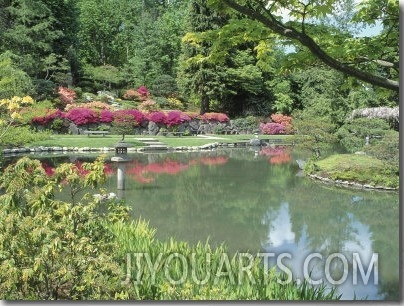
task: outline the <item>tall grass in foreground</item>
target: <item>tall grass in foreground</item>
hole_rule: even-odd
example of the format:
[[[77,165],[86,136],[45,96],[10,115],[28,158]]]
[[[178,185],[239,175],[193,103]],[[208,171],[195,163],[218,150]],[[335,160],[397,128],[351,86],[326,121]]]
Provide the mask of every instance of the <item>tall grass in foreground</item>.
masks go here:
[[[118,248],[115,255],[120,258],[123,269],[123,275],[127,274],[127,286],[132,286],[140,299],[145,300],[282,300],[337,300],[341,297],[336,294],[335,288],[329,289],[324,285],[317,287],[312,286],[305,281],[299,285],[294,281],[285,282],[285,276],[276,272],[275,267],[266,272],[260,258],[252,259],[239,254],[229,255],[224,245],[214,248],[210,246],[208,242],[191,245],[171,239],[160,241],[155,239],[155,230],[150,228],[147,222],[142,220],[138,220],[127,223],[115,223],[108,226],[117,239]],[[250,272],[245,271],[247,266]],[[281,280],[285,284],[279,284]]]

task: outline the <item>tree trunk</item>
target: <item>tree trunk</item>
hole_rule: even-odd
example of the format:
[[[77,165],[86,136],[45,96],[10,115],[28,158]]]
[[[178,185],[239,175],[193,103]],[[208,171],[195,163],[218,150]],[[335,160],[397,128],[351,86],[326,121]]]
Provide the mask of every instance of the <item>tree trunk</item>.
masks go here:
[[[202,94],[201,101],[200,115],[202,115],[207,112],[209,112],[210,105],[210,101],[209,97],[205,94]]]

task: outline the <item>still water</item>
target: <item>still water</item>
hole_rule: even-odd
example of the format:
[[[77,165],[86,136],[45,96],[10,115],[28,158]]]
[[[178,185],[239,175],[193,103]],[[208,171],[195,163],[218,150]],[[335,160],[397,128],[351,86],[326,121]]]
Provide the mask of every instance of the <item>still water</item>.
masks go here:
[[[105,187],[111,192],[117,193],[132,209],[133,218],[141,217],[150,221],[150,226],[157,229],[156,238],[164,239],[171,237],[192,243],[209,240],[214,246],[225,242],[230,254],[237,251],[255,254],[259,252],[273,253],[270,262],[271,267],[281,257],[282,263],[292,271],[293,277],[301,279],[310,272],[311,279],[327,283],[342,280],[337,289],[344,299],[399,299],[399,193],[346,189],[320,183],[301,176],[295,160],[298,156],[285,147],[266,147],[259,151],[248,149],[234,149],[200,152],[131,155],[132,160],[125,164],[125,191],[117,191],[116,163],[110,162],[107,166],[108,180]],[[358,267],[355,274],[354,266]]]

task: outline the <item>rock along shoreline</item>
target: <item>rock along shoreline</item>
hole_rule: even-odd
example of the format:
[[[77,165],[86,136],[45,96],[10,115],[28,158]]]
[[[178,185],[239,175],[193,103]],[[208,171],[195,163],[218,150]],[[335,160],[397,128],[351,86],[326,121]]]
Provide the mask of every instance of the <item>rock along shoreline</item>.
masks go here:
[[[371,190],[388,191],[397,191],[400,189],[396,188],[381,186],[374,186],[367,184],[363,184],[355,182],[350,181],[338,180],[334,180],[314,174],[308,174],[307,176],[314,180],[318,180],[324,183],[332,184],[341,186],[346,187],[361,189]]]

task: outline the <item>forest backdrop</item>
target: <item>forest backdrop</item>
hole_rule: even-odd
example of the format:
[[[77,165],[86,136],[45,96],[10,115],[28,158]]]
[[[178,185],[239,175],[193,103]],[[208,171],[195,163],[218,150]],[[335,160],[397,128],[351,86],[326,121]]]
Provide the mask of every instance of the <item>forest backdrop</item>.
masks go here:
[[[147,86],[157,103],[164,106],[169,98],[177,98],[185,105],[197,107],[201,114],[210,111],[224,112],[231,117],[251,115],[264,116],[277,112],[289,115],[294,112],[331,118],[334,123],[340,124],[352,110],[363,107],[398,106],[398,52],[399,12],[398,1],[385,0],[365,1],[343,0],[279,1],[265,1],[163,0],[159,1],[143,0],[1,0],[0,5],[0,98],[5,99],[15,96],[31,95],[35,100],[52,100],[58,97],[58,86],[74,89],[78,96],[99,91],[108,91],[121,98],[126,90]],[[381,32],[370,37],[360,36],[364,28],[376,25]]]

